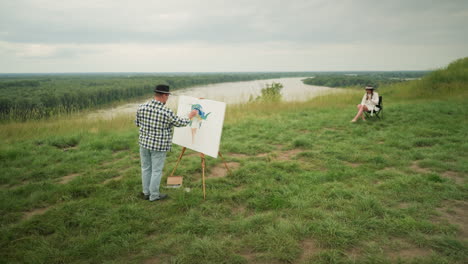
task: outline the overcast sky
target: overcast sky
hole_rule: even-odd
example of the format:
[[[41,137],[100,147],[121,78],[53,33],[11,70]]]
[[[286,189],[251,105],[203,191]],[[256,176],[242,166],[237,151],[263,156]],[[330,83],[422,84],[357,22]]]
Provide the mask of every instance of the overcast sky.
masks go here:
[[[124,1],[116,0],[0,0],[0,73],[23,72],[198,72],[241,71],[327,71],[350,70],[428,70],[443,67],[455,59],[468,56],[468,0],[294,0],[237,0],[233,1],[145,0]]]

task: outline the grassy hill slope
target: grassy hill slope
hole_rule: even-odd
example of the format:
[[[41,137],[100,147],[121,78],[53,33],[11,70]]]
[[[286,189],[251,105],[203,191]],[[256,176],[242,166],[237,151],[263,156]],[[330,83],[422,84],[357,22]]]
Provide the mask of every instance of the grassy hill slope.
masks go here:
[[[184,157],[176,174],[184,176],[184,190],[166,190],[171,199],[153,204],[138,198],[141,187],[137,139],[138,132],[129,116],[107,121],[89,120],[78,118],[5,124],[1,126],[0,162],[2,167],[0,179],[0,212],[1,216],[0,261],[10,263],[264,263],[463,263],[468,257],[467,236],[468,193],[467,94],[467,59],[465,58],[418,81],[380,88],[379,93],[385,97],[385,120],[350,123],[363,92],[359,90],[321,97],[305,103],[257,103],[228,107],[223,135],[221,150],[232,170],[232,174],[224,175],[222,160],[208,158],[207,201],[202,199],[200,158],[190,150]],[[168,175],[174,166],[181,148],[177,147],[168,155],[164,176]]]

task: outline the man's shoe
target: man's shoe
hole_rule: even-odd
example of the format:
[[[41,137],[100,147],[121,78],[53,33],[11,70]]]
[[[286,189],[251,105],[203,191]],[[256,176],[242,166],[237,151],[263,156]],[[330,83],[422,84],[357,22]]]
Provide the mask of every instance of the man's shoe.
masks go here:
[[[140,193],[140,198],[145,200],[149,200],[150,195],[145,195],[144,193]]]
[[[160,194],[158,198],[154,200],[150,200],[150,202],[161,200],[168,198],[168,195],[166,194]]]

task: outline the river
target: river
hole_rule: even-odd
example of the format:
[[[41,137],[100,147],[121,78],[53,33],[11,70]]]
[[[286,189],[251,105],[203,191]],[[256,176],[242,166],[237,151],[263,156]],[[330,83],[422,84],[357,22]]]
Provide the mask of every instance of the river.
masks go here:
[[[201,97],[207,99],[226,102],[228,104],[235,104],[247,102],[251,98],[255,98],[261,94],[261,89],[273,82],[281,83],[284,87],[281,91],[283,101],[304,101],[320,95],[339,91],[342,89],[319,86],[306,85],[301,80],[307,77],[296,78],[285,78],[249,81],[237,82],[230,82],[196,86],[190,88],[174,91],[168,99],[167,106],[172,109],[177,109],[178,96],[183,95],[195,97]],[[150,97],[144,101],[124,104],[110,108],[98,110],[88,115],[91,118],[111,119],[118,115],[127,114],[134,114],[140,104],[151,99]]]

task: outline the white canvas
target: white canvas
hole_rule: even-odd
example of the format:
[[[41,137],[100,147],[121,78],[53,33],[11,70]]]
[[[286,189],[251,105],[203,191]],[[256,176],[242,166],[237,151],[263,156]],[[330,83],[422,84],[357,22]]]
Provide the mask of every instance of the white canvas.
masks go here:
[[[180,96],[179,99],[177,114],[179,116],[187,116],[190,111],[194,108],[198,109],[199,114],[194,118],[192,120],[191,125],[174,129],[173,143],[185,147],[212,157],[217,158],[219,150],[226,106],[225,102],[211,101],[213,100],[202,99],[186,96]]]

